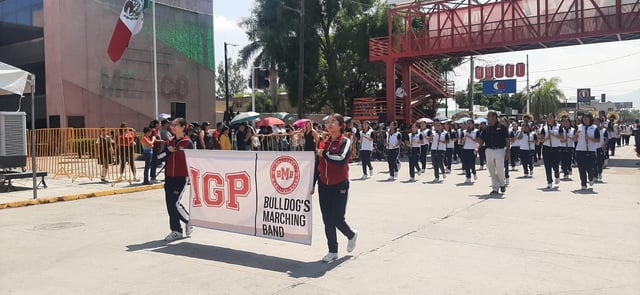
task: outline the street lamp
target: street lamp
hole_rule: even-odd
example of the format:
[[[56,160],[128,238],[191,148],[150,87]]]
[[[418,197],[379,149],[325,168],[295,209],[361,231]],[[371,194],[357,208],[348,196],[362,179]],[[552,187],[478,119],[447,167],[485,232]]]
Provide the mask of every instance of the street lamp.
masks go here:
[[[304,0],[300,0],[300,9],[296,9],[283,4],[284,8],[298,13],[300,16],[300,21],[299,44],[299,73],[298,80],[299,78],[298,93],[298,118],[302,119],[304,115],[303,104],[303,83],[304,61]]]
[[[224,43],[224,57],[225,61],[224,63],[224,67],[225,81],[224,79],[225,85],[225,94],[226,108],[224,114],[223,121],[228,122],[230,119],[229,96],[230,97],[229,89],[228,76],[228,68],[227,51],[227,47],[228,45],[235,46],[240,46],[238,45],[225,42]]]
[[[541,85],[540,82],[537,83],[527,88],[527,106],[526,104],[527,113],[530,114],[530,104],[531,94],[530,90],[539,87]]]

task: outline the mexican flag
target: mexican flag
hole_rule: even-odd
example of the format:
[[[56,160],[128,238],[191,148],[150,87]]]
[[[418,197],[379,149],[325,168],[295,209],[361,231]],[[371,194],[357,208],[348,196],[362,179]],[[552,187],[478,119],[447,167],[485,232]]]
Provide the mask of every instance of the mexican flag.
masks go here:
[[[126,48],[128,47],[131,37],[141,31],[143,24],[143,10],[146,6],[145,0],[126,0],[115,28],[108,49],[108,55],[113,62],[117,62],[122,56]]]

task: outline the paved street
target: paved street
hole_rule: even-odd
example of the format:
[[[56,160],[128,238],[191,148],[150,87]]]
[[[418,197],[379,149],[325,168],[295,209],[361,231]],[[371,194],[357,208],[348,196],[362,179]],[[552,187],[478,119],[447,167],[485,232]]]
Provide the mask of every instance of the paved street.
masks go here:
[[[341,259],[327,265],[318,261],[327,251],[320,213],[315,200],[313,246],[306,246],[198,228],[191,237],[167,244],[161,240],[169,233],[163,190],[156,190],[66,202],[0,210],[0,254],[0,294],[397,294],[640,294],[640,166],[630,147],[619,148],[604,175],[605,184],[595,184],[593,192],[580,193],[577,170],[571,182],[562,182],[558,189],[546,191],[543,167],[537,167],[534,179],[521,179],[522,172],[512,172],[511,184],[503,197],[491,196],[487,171],[480,171],[479,179],[474,186],[463,185],[464,178],[457,169],[441,184],[432,184],[432,167],[414,183],[386,182],[386,162],[374,162],[375,178],[364,181],[352,181],[347,221],[360,232],[356,251],[345,256],[346,239],[339,235]],[[399,180],[408,180],[408,166],[403,162]],[[361,166],[352,165],[351,178],[360,178]],[[67,191],[79,192],[72,184],[68,184]]]

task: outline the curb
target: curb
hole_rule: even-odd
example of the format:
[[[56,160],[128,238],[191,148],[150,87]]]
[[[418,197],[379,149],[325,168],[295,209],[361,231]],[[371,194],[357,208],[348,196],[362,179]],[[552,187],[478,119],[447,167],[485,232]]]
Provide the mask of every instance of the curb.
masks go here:
[[[139,192],[164,188],[164,184],[155,184],[153,185],[148,185],[136,187],[117,189],[87,193],[54,197],[33,199],[29,200],[6,203],[0,204],[0,209],[16,208],[34,205],[46,204],[60,202],[77,200],[84,199],[101,197]]]

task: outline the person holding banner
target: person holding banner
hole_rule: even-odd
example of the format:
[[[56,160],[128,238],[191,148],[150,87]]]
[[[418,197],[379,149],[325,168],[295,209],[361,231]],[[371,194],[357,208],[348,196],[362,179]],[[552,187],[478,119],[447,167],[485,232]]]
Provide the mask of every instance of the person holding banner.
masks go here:
[[[194,148],[193,144],[188,136],[186,136],[186,132],[189,126],[184,118],[176,118],[171,124],[172,131],[175,136],[168,141],[164,152],[167,158],[166,165],[166,173],[164,191],[165,189],[165,199],[169,218],[169,222],[171,233],[165,237],[165,241],[172,241],[183,237],[183,233],[180,221],[186,224],[185,235],[189,237],[194,228],[189,225],[189,214],[181,203],[181,198],[185,190],[188,173],[184,150]]]
[[[319,172],[318,187],[319,201],[321,209],[329,251],[322,259],[325,262],[330,262],[338,258],[338,254],[337,229],[349,239],[347,247],[347,252],[352,252],[355,248],[358,235],[357,231],[352,229],[345,221],[345,214],[348,196],[349,184],[348,172],[349,170],[349,162],[352,142],[349,138],[344,136],[344,119],[342,115],[334,113],[328,117],[327,129],[329,133],[329,137],[320,142],[319,147],[316,152],[319,159],[317,170]]]

